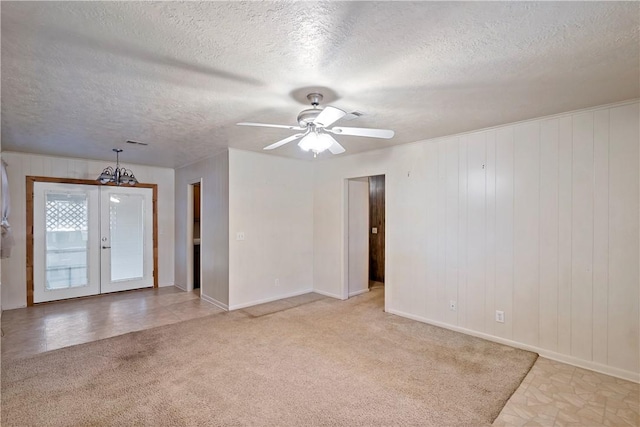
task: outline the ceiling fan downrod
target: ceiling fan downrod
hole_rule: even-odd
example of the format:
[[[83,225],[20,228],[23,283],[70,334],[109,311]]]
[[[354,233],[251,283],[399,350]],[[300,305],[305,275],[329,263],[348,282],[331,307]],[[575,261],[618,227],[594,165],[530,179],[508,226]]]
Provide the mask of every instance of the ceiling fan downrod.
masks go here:
[[[311,105],[315,108],[320,104],[323,99],[323,95],[319,93],[311,93],[307,95],[307,99],[310,101]]]

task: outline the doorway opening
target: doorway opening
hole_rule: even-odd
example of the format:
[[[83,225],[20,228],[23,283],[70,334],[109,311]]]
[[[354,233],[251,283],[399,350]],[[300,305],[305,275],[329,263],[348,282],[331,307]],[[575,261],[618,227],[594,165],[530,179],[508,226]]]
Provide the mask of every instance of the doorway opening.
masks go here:
[[[190,274],[192,285],[190,288],[199,295],[201,294],[202,269],[201,268],[201,211],[202,204],[201,197],[201,182],[199,181],[194,183],[190,184],[190,192],[192,196],[190,202],[192,215],[190,220],[191,226],[191,235],[189,241],[192,254],[192,273]]]
[[[385,175],[380,175],[348,179],[346,188],[347,198],[347,213],[346,217],[347,241],[346,249],[347,257],[346,289],[343,295],[345,299],[368,291],[375,288],[383,288],[385,280]]]
[[[369,239],[369,287],[372,288],[384,286],[385,278],[385,175],[368,176],[369,188],[369,226],[370,230]]]
[[[39,303],[158,286],[157,269],[157,184],[138,184],[132,187],[101,185],[92,180],[38,177],[28,176],[26,180],[27,252],[27,306]]]

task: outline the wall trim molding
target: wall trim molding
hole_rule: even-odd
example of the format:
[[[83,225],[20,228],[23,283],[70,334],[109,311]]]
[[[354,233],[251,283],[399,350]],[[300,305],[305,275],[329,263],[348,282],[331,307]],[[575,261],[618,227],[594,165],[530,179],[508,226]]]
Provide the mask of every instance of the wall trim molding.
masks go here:
[[[371,290],[368,288],[366,289],[360,290],[352,292],[349,293],[349,297],[357,296],[358,295],[369,292]]]
[[[301,291],[297,291],[290,293],[253,301],[245,303],[237,304],[229,306],[229,311],[245,308],[252,306],[270,302],[291,297],[297,296],[313,292],[316,292],[312,288],[308,288]]]
[[[226,311],[230,311],[228,305],[221,302],[201,292],[203,291],[201,290],[200,298],[206,302],[207,302],[213,305]]]
[[[598,363],[577,358],[538,347],[484,333],[461,327],[437,321],[414,315],[393,309],[388,309],[387,312],[396,315],[446,329],[505,345],[537,353],[541,356],[552,360],[619,378],[637,383],[640,383],[640,373],[629,371]]]
[[[342,300],[346,299],[340,296],[340,295],[324,291],[316,289],[313,289],[312,292],[329,297],[341,300]]]
[[[172,285],[178,288],[183,291],[187,292],[187,289],[186,288],[181,286],[181,285],[176,284]]]

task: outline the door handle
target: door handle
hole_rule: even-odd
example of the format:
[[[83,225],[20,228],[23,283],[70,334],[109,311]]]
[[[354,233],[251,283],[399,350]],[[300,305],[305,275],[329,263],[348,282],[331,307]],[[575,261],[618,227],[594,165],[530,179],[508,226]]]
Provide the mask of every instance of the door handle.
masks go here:
[[[112,247],[108,246],[102,246],[102,249],[109,249]]]

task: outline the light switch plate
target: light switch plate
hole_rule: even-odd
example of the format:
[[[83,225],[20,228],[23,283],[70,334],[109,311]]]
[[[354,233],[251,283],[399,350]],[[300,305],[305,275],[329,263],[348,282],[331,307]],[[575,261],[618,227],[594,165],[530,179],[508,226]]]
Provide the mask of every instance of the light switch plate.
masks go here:
[[[371,231],[373,235],[374,234],[378,234],[378,230],[377,227],[373,227]]]

